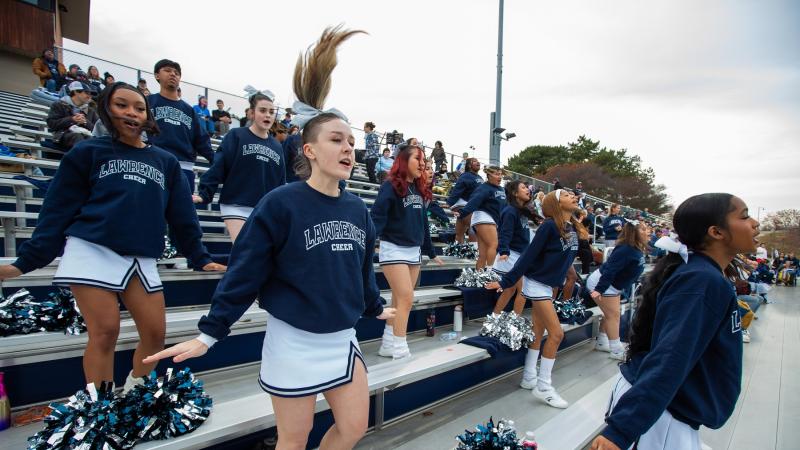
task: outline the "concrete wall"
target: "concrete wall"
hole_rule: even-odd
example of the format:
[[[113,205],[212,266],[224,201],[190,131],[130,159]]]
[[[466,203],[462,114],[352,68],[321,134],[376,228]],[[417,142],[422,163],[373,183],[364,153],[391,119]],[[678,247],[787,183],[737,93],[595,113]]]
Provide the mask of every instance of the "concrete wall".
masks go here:
[[[32,71],[32,64],[33,58],[19,55],[5,51],[0,51],[0,90],[11,92],[24,95],[29,95],[32,90],[39,86],[39,79]]]

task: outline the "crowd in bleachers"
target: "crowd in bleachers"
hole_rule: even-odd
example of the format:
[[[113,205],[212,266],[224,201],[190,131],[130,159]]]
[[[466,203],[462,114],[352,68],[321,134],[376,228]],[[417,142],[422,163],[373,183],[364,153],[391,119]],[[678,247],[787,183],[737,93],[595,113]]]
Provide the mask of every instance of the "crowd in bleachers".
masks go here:
[[[332,334],[362,313],[387,320],[379,355],[399,360],[412,356],[406,341],[407,322],[423,255],[442,265],[431,242],[429,216],[453,228],[455,242],[475,242],[478,248],[477,269],[493,268],[502,278],[486,286],[502,293],[494,311],[500,311],[514,297],[514,311],[521,312],[526,299],[533,300],[533,324],[536,336],[549,336],[544,346],[539,338],[529,347],[521,385],[551,407],[565,408],[568,404],[552,386],[551,374],[563,332],[552,305],[553,298],[572,298],[576,283],[601,308],[604,317],[595,348],[629,364],[619,333],[620,305],[634,284],[638,284],[647,260],[663,265],[680,251],[666,250],[664,239],[676,240],[671,225],[652,216],[647,209],[622,211],[621,205],[590,200],[580,181],[570,190],[555,178],[552,191],[519,181],[504,182],[504,169],[485,165],[467,153],[450,173],[443,144],[438,140],[430,153],[415,137],[390,146],[371,121],[364,124],[364,150],[350,160],[355,142],[348,125],[336,113],[321,112],[323,99],[310,106],[317,113],[309,117],[296,109],[285,109],[281,121],[271,91],[253,93],[239,127],[221,99],[212,112],[204,96],[191,106],[180,97],[181,66],[165,58],[154,65],[159,91],[151,94],[144,79],[135,87],[101,76],[94,65],[85,74],[73,63],[67,71],[48,49],[32,64],[43,88],[55,94],[46,122],[54,141],[67,153],[53,183],[58,186],[45,202],[35,234],[20,250],[20,259],[12,265],[0,267],[0,279],[17,276],[51,262],[58,239],[70,235],[55,282],[78,287],[76,294],[91,334],[107,338],[88,342],[87,382],[107,380],[113,368],[110,315],[117,311],[99,312],[95,302],[110,291],[122,292],[125,304],[135,312],[138,303],[156,298],[163,314],[164,302],[154,261],[156,245],[167,225],[181,252],[197,270],[222,271],[227,267],[213,262],[200,240],[202,231],[190,204],[208,204],[217,199],[231,242],[242,236],[260,246],[234,246],[236,269],[220,283],[212,311],[200,323],[201,336],[163,353],[163,330],[155,329],[139,345],[125,388],[131,390],[154,366],[159,356],[199,356],[225,336],[244,310],[240,297],[250,300],[268,288],[284,293],[290,284],[314,313],[331,311],[295,276],[278,266],[296,267],[301,248],[291,248],[291,255],[279,250],[297,230],[288,230],[281,224],[302,220],[293,201],[316,206],[311,213],[322,223],[344,210],[348,220],[370,230],[359,239],[359,231],[349,231],[369,264],[339,266],[333,257],[326,266],[343,277],[360,274],[349,298],[359,300],[326,316],[333,324],[300,315],[287,304],[259,295],[267,310],[282,318],[267,333],[284,333],[281,338],[298,338],[297,331]],[[735,285],[743,317],[752,318],[767,298],[770,283],[795,285],[799,260],[792,254],[777,254],[769,261],[760,246],[755,256],[741,255],[726,274]],[[149,201],[138,205],[156,225],[150,230],[131,230],[114,237],[102,233],[95,243],[90,231],[109,227],[107,212],[120,207],[110,195],[136,202],[125,194],[129,180],[147,186],[150,179],[162,190],[142,191]],[[352,176],[356,158],[364,162],[369,182],[381,185],[367,220],[363,215],[362,205],[333,203],[348,176]],[[279,397],[308,386],[293,386],[298,383],[324,385],[327,379],[276,374],[262,371],[262,388]],[[392,291],[391,307],[378,304],[371,255],[380,240],[378,259]],[[141,283],[134,292],[105,280],[110,270],[126,271],[134,263]],[[81,264],[68,267],[70,259],[89,257],[108,265],[87,283]],[[115,170],[127,173],[124,183],[105,192],[87,181],[106,177]],[[151,147],[158,148],[154,156],[109,157],[94,168],[94,158]],[[212,165],[196,186],[194,166],[199,154]],[[305,252],[327,238],[318,231],[316,237],[306,229]],[[335,149],[338,162],[316,150],[318,138]],[[278,189],[295,197],[281,200],[267,194]],[[262,269],[286,278],[269,278],[249,272]],[[299,433],[278,422],[283,438]],[[301,351],[322,352],[311,339]],[[447,212],[433,194],[446,195]],[[355,336],[336,336],[347,347]],[[51,204],[72,205],[55,214]],[[214,153],[211,138],[223,139]],[[93,211],[92,217],[80,216],[83,207]],[[317,126],[333,136],[318,137]],[[106,132],[91,134],[99,122]],[[265,350],[264,361],[279,359]],[[693,257],[693,266],[709,265]],[[580,276],[574,266],[576,258],[581,262]],[[749,343],[746,321],[742,339]],[[332,284],[328,292],[344,288],[339,284]],[[314,180],[305,183],[286,183],[298,179]],[[341,245],[340,250],[354,249],[350,243]],[[124,242],[136,235],[136,245]],[[350,380],[363,375],[350,371]],[[331,167],[319,174],[323,162]]]

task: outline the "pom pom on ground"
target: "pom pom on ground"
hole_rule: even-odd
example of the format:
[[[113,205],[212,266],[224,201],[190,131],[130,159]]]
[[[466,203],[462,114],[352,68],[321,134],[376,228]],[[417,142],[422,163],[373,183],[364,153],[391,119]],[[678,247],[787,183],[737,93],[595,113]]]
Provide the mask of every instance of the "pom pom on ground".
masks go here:
[[[514,351],[524,348],[533,343],[535,338],[532,329],[532,323],[528,318],[518,315],[512,311],[508,312],[505,311],[498,314],[493,313],[488,315],[485,320],[479,334],[482,336],[494,337]]]

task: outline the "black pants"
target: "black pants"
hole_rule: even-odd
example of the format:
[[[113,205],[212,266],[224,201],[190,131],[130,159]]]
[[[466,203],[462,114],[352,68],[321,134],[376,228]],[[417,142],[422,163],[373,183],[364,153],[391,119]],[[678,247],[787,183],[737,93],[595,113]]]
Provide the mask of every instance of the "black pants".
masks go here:
[[[90,138],[92,137],[82,133],[70,132],[65,132],[59,141],[59,144],[68,149],[70,149],[79,142]]]
[[[581,262],[582,267],[581,274],[590,274],[590,267],[593,260],[593,256],[590,244],[589,244],[588,240],[579,240],[579,245],[577,255]]]
[[[377,183],[377,178],[375,172],[375,167],[378,161],[378,158],[369,158],[365,159],[366,167],[368,174],[369,181],[372,183]]]

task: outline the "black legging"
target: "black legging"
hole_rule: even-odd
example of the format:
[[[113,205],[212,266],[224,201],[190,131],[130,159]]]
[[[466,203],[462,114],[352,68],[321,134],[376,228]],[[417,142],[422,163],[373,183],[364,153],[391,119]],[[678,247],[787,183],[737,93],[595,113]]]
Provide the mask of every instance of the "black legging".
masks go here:
[[[582,266],[581,274],[590,274],[590,267],[593,260],[593,256],[592,252],[591,247],[588,240],[580,239],[578,249],[577,255],[581,262]]]

